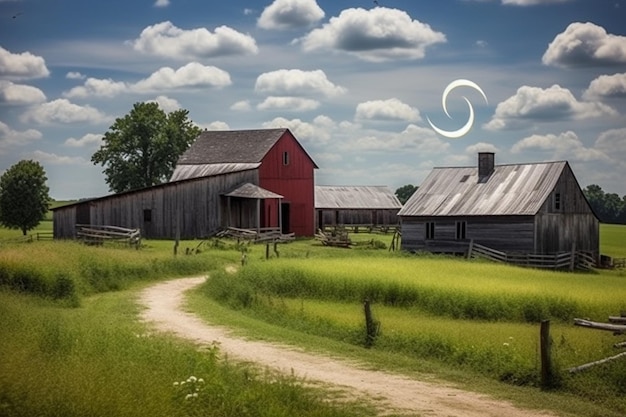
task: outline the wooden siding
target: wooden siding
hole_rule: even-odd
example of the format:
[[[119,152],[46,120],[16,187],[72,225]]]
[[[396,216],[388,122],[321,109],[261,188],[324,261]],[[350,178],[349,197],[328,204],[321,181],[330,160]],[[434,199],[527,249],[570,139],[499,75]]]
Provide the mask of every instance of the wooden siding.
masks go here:
[[[371,210],[373,209],[334,210],[328,209],[316,209],[317,228],[323,228],[324,226],[357,225],[388,226],[394,226],[399,224],[399,219],[397,215],[399,208],[386,210],[380,209]]]
[[[74,236],[77,208],[84,209],[85,205],[89,207],[90,223],[96,225],[109,225],[141,229],[143,237],[159,239],[175,239],[178,224],[180,228],[180,237],[184,239],[206,237],[224,225],[220,211],[222,194],[245,182],[258,183],[258,170],[248,170],[239,172],[165,184],[140,190],[100,198],[57,209],[53,213],[55,238],[69,238]],[[175,213],[179,213],[178,221]]]
[[[402,217],[402,249],[410,251],[422,250],[434,252],[459,253],[465,252],[471,239],[478,243],[485,246],[503,251],[534,253],[534,218],[530,216],[479,216],[477,217]],[[456,240],[456,221],[466,221],[466,233],[464,240]],[[426,239],[425,223],[435,222],[434,239]]]
[[[284,196],[283,203],[289,204],[289,224],[282,227],[284,231],[292,232],[300,236],[310,236],[314,234],[314,174],[315,164],[289,131],[287,130],[283,136],[275,144],[265,156],[259,169],[259,186]],[[277,207],[275,203],[267,202],[264,207],[265,217],[269,222],[268,211],[273,219]],[[289,164],[283,164],[284,152],[288,152]],[[266,226],[275,226],[273,223]]]

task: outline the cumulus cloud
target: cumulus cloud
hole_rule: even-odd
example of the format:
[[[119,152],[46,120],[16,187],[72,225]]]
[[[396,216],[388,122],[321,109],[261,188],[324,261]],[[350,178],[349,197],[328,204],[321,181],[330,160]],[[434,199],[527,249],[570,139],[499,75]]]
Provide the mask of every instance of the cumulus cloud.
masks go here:
[[[260,28],[267,29],[276,29],[281,30],[308,27],[320,21],[325,15],[324,11],[320,8],[315,0],[276,0],[265,8],[258,20],[257,24]]]
[[[436,153],[446,152],[450,148],[450,143],[440,140],[432,130],[412,124],[409,124],[406,129],[399,133],[383,133],[379,132],[363,135],[355,139],[344,142],[341,147],[345,150],[354,149],[359,149],[359,151],[382,151],[399,152]]]
[[[168,0],[156,0],[154,7],[160,8],[169,6],[170,5],[170,1]]]
[[[251,105],[249,100],[243,100],[233,103],[230,107],[230,109],[236,111],[247,111],[251,109]]]
[[[158,95],[154,100],[148,100],[148,102],[153,102],[157,103],[162,110],[168,113],[181,109],[181,105],[177,100],[163,95]]]
[[[95,96],[98,97],[113,97],[127,90],[128,86],[123,82],[117,82],[110,79],[104,79],[88,78],[82,86],[74,87],[68,91],[63,93],[63,96],[69,98],[83,98]]]
[[[590,22],[584,23],[576,22],[570,24],[565,31],[557,35],[549,45],[542,58],[543,64],[566,67],[623,65],[626,61],[626,37],[607,33],[604,28]]]
[[[626,73],[618,73],[620,74],[606,75],[602,75],[592,81],[587,89],[583,94],[583,98],[588,100],[609,97],[626,97]]]
[[[0,80],[0,103],[5,103],[9,105],[27,105],[45,102],[46,98],[45,94],[38,88],[31,86],[19,84],[14,84],[13,82]]]
[[[50,73],[46,66],[45,61],[42,57],[34,55],[29,52],[25,52],[17,54],[12,53],[4,48],[0,47],[0,77],[11,79],[24,79],[41,78],[49,76]]]
[[[257,79],[255,85],[255,91],[265,93],[288,95],[322,95],[328,97],[333,97],[345,93],[346,89],[329,81],[324,71],[320,70],[304,71],[297,69],[288,70],[282,69],[261,74]]]
[[[313,110],[319,107],[320,103],[315,100],[297,97],[281,96],[271,96],[266,98],[263,102],[257,105],[257,109],[262,110],[272,110],[277,109],[293,111],[308,111]]]
[[[574,132],[569,131],[558,134],[534,135],[525,138],[514,144],[511,150],[512,154],[530,150],[541,151],[548,154],[548,159],[555,159],[572,160],[585,162],[590,161],[608,161],[610,158],[603,152],[597,149],[585,147],[583,143]]]
[[[76,148],[96,148],[100,147],[104,135],[98,134],[89,133],[77,139],[72,137],[64,141],[64,146]]]
[[[230,130],[230,129],[229,125],[225,122],[219,121],[215,121],[208,124],[198,124],[198,125],[201,129],[208,130]]]
[[[192,62],[175,70],[169,67],[163,67],[146,78],[131,86],[132,90],[138,92],[151,92],[193,87],[223,87],[231,84],[230,76],[227,72],[212,66],[205,66],[196,62]]]
[[[147,93],[184,89],[198,87],[213,87],[220,88],[231,84],[231,79],[228,73],[218,68],[211,66],[205,66],[196,62],[192,62],[177,69],[162,67],[148,77],[135,83],[129,83],[105,79],[88,78],[82,86],[74,87],[68,91],[63,93],[63,96],[69,98],[106,97],[110,98],[119,94],[128,92]]]
[[[612,129],[601,133],[595,143],[595,148],[617,159],[623,163],[626,159],[626,128],[621,128],[619,129]]]
[[[84,79],[86,78],[85,75],[84,75],[79,72],[73,71],[71,71],[66,74],[66,78],[69,79]]]
[[[545,4],[552,4],[565,3],[573,0],[502,0],[503,5],[526,6],[540,5]]]
[[[357,105],[355,117],[357,120],[366,119],[400,120],[411,122],[421,121],[420,114],[418,110],[410,106],[395,98],[385,100],[376,100],[364,102]]]
[[[476,155],[480,152],[487,152],[498,153],[499,149],[494,145],[490,143],[483,142],[479,142],[474,144],[467,147],[466,148],[466,152],[472,155]]]
[[[88,105],[84,106],[77,105],[72,103],[66,99],[58,99],[37,105],[31,108],[20,117],[23,122],[34,122],[40,124],[47,124],[62,123],[66,124],[77,123],[87,123],[96,124],[105,122],[110,120],[110,118],[98,110]]]
[[[331,137],[331,130],[334,124],[325,116],[318,116],[313,121],[313,123],[305,122],[298,118],[290,120],[282,117],[278,117],[268,122],[262,124],[262,128],[288,128],[300,140],[304,142],[324,144],[330,141]]]
[[[196,60],[219,56],[232,55],[255,54],[259,51],[255,40],[250,36],[237,31],[227,26],[217,27],[213,33],[205,28],[200,28],[189,30],[180,29],[168,21],[165,21],[145,28],[137,39],[127,42],[137,51],[147,54],[176,59],[185,59]]]
[[[338,17],[334,17],[321,28],[315,29],[304,37],[298,40],[305,51],[324,50],[334,50],[348,53],[364,60],[377,62],[398,59],[423,59],[427,47],[439,43],[446,42],[446,38],[443,33],[432,30],[429,25],[413,19],[405,12],[400,10],[381,7],[377,7],[369,10],[358,8],[354,8],[343,10]]]
[[[494,116],[484,127],[489,130],[501,130],[521,128],[526,126],[531,121],[579,120],[609,115],[617,115],[616,111],[610,107],[598,102],[579,102],[568,89],[563,88],[558,85],[554,85],[546,89],[535,87],[523,86],[518,89],[516,94],[497,105]]]
[[[75,157],[59,155],[38,150],[35,150],[31,155],[32,159],[36,160],[43,164],[60,165],[90,165],[89,161],[82,157]]]
[[[0,121],[0,154],[4,154],[8,148],[15,146],[22,146],[34,141],[41,139],[43,135],[40,131],[33,129],[29,129],[25,131],[19,131],[11,129],[8,125]]]

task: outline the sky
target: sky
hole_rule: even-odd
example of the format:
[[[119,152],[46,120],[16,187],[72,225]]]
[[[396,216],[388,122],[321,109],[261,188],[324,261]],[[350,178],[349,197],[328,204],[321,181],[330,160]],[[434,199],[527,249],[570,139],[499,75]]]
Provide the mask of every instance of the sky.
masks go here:
[[[377,1],[327,0],[221,1],[181,0],[0,0],[0,174],[23,159],[40,161],[47,175],[51,198],[62,200],[110,195],[101,166],[90,161],[115,119],[126,116],[137,102],[156,101],[165,112],[186,108],[192,121],[204,129],[232,129],[289,128],[318,165],[316,185],[386,185],[394,189],[406,184],[418,185],[435,166],[476,166],[478,151],[495,152],[496,164],[568,160],[581,187],[597,183],[606,192],[626,195],[626,0],[381,0]]]

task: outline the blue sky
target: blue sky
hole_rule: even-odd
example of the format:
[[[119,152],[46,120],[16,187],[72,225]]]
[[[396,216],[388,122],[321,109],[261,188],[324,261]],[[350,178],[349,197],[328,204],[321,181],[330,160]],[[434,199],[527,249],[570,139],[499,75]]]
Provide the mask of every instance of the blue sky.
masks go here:
[[[40,160],[47,173],[51,196],[57,200],[109,195],[101,168],[89,162],[115,118],[125,116],[136,102],[156,100],[164,110],[187,109],[193,122],[206,129],[290,128],[320,167],[316,174],[317,185],[388,185],[394,189],[408,183],[419,185],[433,166],[474,166],[478,150],[496,152],[496,164],[568,160],[582,188],[597,183],[607,192],[626,193],[626,0],[511,0],[381,1],[319,0],[231,1],[167,0],[95,1],[73,0],[0,0],[0,173],[22,159]],[[467,123],[470,102],[475,119],[468,133],[456,139],[436,133],[431,124],[444,131],[455,131]],[[451,90],[446,101],[447,116],[442,105],[442,95],[449,83],[461,79],[468,80],[483,91],[463,85]]]

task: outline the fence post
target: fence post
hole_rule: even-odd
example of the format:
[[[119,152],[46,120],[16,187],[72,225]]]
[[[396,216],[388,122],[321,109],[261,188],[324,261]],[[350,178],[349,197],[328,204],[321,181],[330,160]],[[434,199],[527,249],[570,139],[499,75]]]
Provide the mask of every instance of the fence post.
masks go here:
[[[576,244],[577,243],[573,242],[571,252],[571,256],[570,260],[569,271],[574,271],[576,264]]]
[[[376,326],[372,316],[371,308],[369,299],[364,299],[364,309],[366,329],[366,339],[365,346],[368,348],[373,345],[376,334]]]
[[[467,255],[467,259],[471,259],[473,248],[473,239],[471,239],[469,245]]]
[[[542,320],[540,330],[540,345],[541,367],[541,389],[548,389],[554,387],[554,378],[551,359],[551,349],[550,326],[550,320]]]

